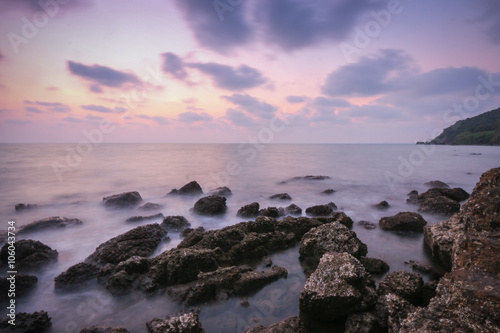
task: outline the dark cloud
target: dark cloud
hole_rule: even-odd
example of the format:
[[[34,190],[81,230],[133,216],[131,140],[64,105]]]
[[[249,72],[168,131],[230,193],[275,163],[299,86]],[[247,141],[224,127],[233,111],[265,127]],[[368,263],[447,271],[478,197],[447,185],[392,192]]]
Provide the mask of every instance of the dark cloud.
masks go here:
[[[336,99],[323,97],[319,96],[321,97],[316,97],[313,102],[314,106],[325,107],[339,107],[343,108],[348,107],[352,104],[350,102],[344,99]]]
[[[376,104],[374,105],[352,106],[346,114],[352,117],[368,118],[385,120],[392,119],[401,119],[404,115],[404,111],[391,107],[392,106]]]
[[[255,115],[259,117],[268,119],[274,117],[277,110],[275,106],[259,100],[253,97],[246,94],[234,94],[230,96],[222,96],[222,98],[238,106],[242,110],[250,114]]]
[[[133,74],[120,71],[105,66],[95,65],[90,66],[68,60],[68,68],[71,73],[84,79],[91,83],[90,90],[97,93],[102,92],[101,86],[105,86],[115,88],[123,87],[129,84],[136,85],[140,85],[141,81]]]
[[[185,112],[178,115],[178,120],[181,122],[187,123],[204,122],[208,122],[213,120],[212,116],[205,112],[198,113],[194,112]]]
[[[286,98],[287,102],[294,104],[296,104],[303,103],[307,101],[307,97],[303,96],[295,96],[291,95],[293,96],[287,96]]]
[[[63,105],[65,106],[58,106],[49,108],[50,111],[62,113],[67,113],[71,111],[71,108],[69,106]]]
[[[198,69],[203,73],[211,77],[215,86],[232,91],[238,91],[255,87],[261,85],[267,81],[258,70],[246,65],[240,65],[237,69],[227,65],[223,65],[215,63],[192,63],[188,66]]]
[[[63,121],[74,123],[86,123],[87,121],[83,119],[72,117],[71,116],[63,118]]]
[[[412,59],[401,51],[397,50],[381,50],[379,54],[362,58],[356,63],[343,66],[329,74],[322,88],[322,93],[331,96],[370,96],[384,93],[398,88],[398,82],[395,81],[394,77],[399,76],[406,72],[412,63]]]
[[[241,4],[236,7],[231,6],[225,7],[234,9],[222,13],[221,9],[215,5],[221,2],[226,3],[226,1],[188,0],[177,0],[176,3],[183,13],[186,21],[198,43],[202,46],[220,53],[225,53],[235,47],[241,45],[248,43],[251,39],[255,28],[248,23],[245,17],[247,6],[246,1],[240,1]]]
[[[71,111],[71,109],[68,105],[58,102],[42,102],[38,101],[24,100],[24,104],[41,106],[45,108],[45,110],[62,113],[67,113]],[[26,107],[26,111],[30,112],[34,112],[38,113],[42,111],[35,107]],[[35,111],[38,110],[39,112]]]
[[[171,52],[166,53],[162,54],[163,58],[163,71],[172,75],[179,80],[183,80],[187,78],[188,74],[185,69],[185,65],[183,59]]]
[[[150,116],[142,114],[140,114],[135,116],[136,118],[150,120],[156,122],[157,124],[164,125],[170,124],[170,122],[167,118],[159,116]]]
[[[99,121],[105,118],[103,118],[103,117],[91,115],[92,114],[88,114],[86,117],[87,120],[94,121]]]
[[[491,43],[498,45],[500,45],[500,1],[496,0],[482,0],[477,2],[482,8],[482,12],[480,16],[474,21],[479,22],[487,27],[484,29],[484,33]]]
[[[242,127],[246,127],[253,126],[256,124],[255,120],[244,113],[244,112],[233,109],[228,109],[225,114],[224,118],[230,121],[233,125]]]
[[[121,114],[126,112],[127,110],[126,108],[118,107],[116,107],[112,109],[104,106],[96,105],[81,105],[81,108],[85,110],[92,111],[94,111],[102,113],[108,113]]]
[[[58,102],[44,102],[36,101],[24,100],[23,102],[26,104],[30,104],[42,106],[51,107],[57,107],[66,106],[62,103]]]
[[[34,113],[42,113],[43,111],[35,107],[25,107],[25,109],[27,112]]]

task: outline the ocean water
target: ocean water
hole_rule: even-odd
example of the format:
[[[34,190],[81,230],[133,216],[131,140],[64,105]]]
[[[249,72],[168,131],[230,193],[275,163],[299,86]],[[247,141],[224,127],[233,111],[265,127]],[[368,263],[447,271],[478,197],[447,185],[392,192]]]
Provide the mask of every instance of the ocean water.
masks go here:
[[[256,201],[262,206],[288,206],[291,202],[280,202],[267,199],[270,195],[286,192],[293,196],[291,201],[304,209],[313,205],[333,202],[355,221],[353,229],[361,240],[368,245],[368,256],[384,259],[391,266],[390,271],[411,270],[404,262],[414,260],[440,268],[429,256],[425,248],[422,235],[402,236],[377,229],[367,230],[357,224],[361,219],[377,223],[380,218],[404,211],[416,211],[417,207],[406,204],[407,193],[412,190],[425,191],[424,183],[431,180],[441,180],[453,187],[461,187],[470,193],[483,172],[500,165],[500,149],[496,147],[462,146],[370,145],[258,145],[218,144],[102,144],[91,148],[72,144],[0,144],[0,230],[6,230],[8,220],[15,220],[18,227],[48,216],[60,216],[77,218],[83,221],[82,225],[33,233],[25,236],[45,243],[59,252],[59,260],[36,274],[39,279],[36,289],[28,296],[17,300],[17,312],[47,311],[52,318],[53,332],[79,332],[82,328],[97,324],[125,327],[132,332],[145,332],[145,321],[177,313],[183,307],[165,297],[145,298],[141,293],[120,297],[111,297],[97,285],[72,293],[55,292],[53,278],[72,265],[82,261],[101,243],[139,225],[161,221],[126,223],[125,218],[142,213],[134,210],[110,211],[101,206],[102,197],[126,191],[139,191],[145,202],[154,202],[166,206],[160,211],[165,215],[184,215],[194,227],[202,226],[206,229],[216,229],[243,221],[235,215],[240,206]],[[200,317],[206,332],[239,332],[259,324],[267,325],[299,313],[298,297],[306,278],[298,260],[298,247],[271,255],[273,263],[288,268],[288,278],[272,284],[248,297],[250,307],[242,307],[238,297],[202,305]],[[192,180],[198,180],[205,193],[219,186],[228,186],[234,194],[227,200],[228,212],[220,217],[198,217],[189,210],[198,198],[164,197],[171,189],[180,187]],[[181,241],[178,234],[170,233],[170,241],[161,244],[155,254],[174,247]],[[18,203],[30,203],[42,205],[39,209],[16,213],[13,206]],[[292,180],[295,176],[324,175],[332,178],[323,180]],[[372,205],[386,199],[392,207],[384,211],[375,210]],[[446,218],[437,215],[423,214],[428,223],[433,224]],[[327,189],[334,189],[336,193],[326,196],[319,193]]]

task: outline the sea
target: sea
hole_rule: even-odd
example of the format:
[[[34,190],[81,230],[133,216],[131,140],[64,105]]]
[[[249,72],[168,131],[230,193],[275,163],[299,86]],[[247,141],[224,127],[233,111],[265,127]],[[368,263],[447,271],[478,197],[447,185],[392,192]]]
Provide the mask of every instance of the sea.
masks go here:
[[[138,292],[118,297],[110,296],[101,286],[94,284],[75,292],[54,291],[54,277],[73,265],[82,261],[100,244],[139,225],[158,222],[162,220],[134,223],[124,222],[131,216],[148,214],[134,210],[108,210],[102,204],[102,197],[128,191],[139,191],[144,201],[165,205],[160,212],[166,215],[184,215],[195,228],[201,226],[209,231],[242,222],[235,214],[241,206],[257,201],[261,207],[286,206],[293,202],[304,210],[310,206],[332,202],[354,220],[353,230],[368,247],[368,256],[382,259],[390,265],[390,272],[413,269],[404,262],[411,260],[443,270],[430,256],[421,234],[406,235],[383,231],[379,228],[368,230],[357,223],[362,220],[377,224],[380,218],[404,211],[417,211],[418,207],[406,203],[407,195],[411,190],[426,191],[425,181],[440,180],[454,187],[461,187],[470,193],[484,171],[500,166],[500,148],[485,146],[441,146],[398,144],[162,144],[69,144],[0,144],[0,230],[7,229],[8,221],[15,221],[17,228],[40,219],[52,216],[77,218],[83,221],[81,225],[32,233],[23,237],[40,241],[59,252],[58,261],[37,272],[38,284],[28,296],[16,299],[16,312],[47,311],[52,320],[52,332],[76,332],[93,325],[108,325],[114,327],[125,327],[131,332],[146,332],[145,323],[154,318],[163,318],[190,309],[164,296],[146,297]],[[272,263],[287,268],[288,276],[247,297],[249,306],[241,306],[241,298],[224,298],[200,306],[200,319],[206,332],[242,332],[251,327],[261,324],[265,326],[299,314],[299,295],[307,277],[298,261],[298,246],[271,255]],[[217,187],[228,186],[232,192],[227,201],[228,213],[217,217],[196,216],[191,209],[198,198],[166,197],[167,193],[194,180],[198,181],[206,194]],[[160,244],[153,256],[177,246],[181,240],[179,233],[169,233],[170,239]],[[39,204],[39,209],[16,213],[14,206],[18,203]],[[287,192],[293,198],[289,203],[269,199],[270,195]],[[434,224],[448,217],[422,213],[428,224]],[[384,200],[389,202],[390,208],[381,212],[371,206]],[[298,179],[307,175],[331,177],[323,180]],[[321,194],[327,188],[336,191],[330,195]],[[377,283],[384,276],[376,276]],[[431,277],[423,274],[424,281]]]

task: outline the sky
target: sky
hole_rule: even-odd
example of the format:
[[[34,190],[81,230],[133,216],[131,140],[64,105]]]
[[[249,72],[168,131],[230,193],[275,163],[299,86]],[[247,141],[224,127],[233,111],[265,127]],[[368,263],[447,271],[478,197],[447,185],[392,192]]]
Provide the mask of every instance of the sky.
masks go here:
[[[500,0],[389,0],[154,0],[134,1],[112,0],[1,0],[0,5],[0,142],[103,142],[220,143],[243,142],[274,143],[409,143],[430,140],[455,122],[500,107]]]

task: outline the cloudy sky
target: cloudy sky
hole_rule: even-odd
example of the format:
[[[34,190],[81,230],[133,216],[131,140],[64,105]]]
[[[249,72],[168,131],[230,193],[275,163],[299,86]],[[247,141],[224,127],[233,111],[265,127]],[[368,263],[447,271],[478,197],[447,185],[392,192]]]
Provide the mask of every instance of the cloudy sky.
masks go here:
[[[99,130],[104,121],[113,123],[104,134],[105,142],[245,142],[253,139],[279,143],[407,143],[429,139],[458,120],[500,107],[500,0],[390,0],[156,0],[134,1],[112,0],[1,0],[0,5],[0,142],[77,142],[86,139],[85,133]]]

